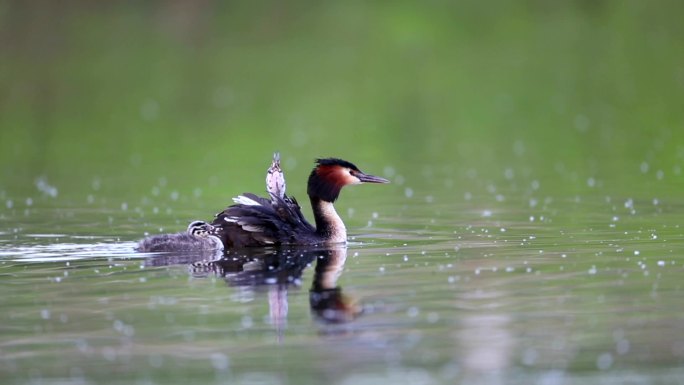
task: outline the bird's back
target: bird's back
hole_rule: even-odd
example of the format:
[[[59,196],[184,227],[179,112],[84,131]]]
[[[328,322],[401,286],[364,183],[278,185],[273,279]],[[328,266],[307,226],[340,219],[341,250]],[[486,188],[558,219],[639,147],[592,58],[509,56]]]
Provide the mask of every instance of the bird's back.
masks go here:
[[[218,214],[212,223],[216,228],[216,234],[227,247],[239,248],[243,247],[312,244],[320,242],[313,226],[306,221],[296,200],[283,194],[282,198],[272,196],[272,200],[260,197],[250,193],[246,193],[234,199],[236,203]]]

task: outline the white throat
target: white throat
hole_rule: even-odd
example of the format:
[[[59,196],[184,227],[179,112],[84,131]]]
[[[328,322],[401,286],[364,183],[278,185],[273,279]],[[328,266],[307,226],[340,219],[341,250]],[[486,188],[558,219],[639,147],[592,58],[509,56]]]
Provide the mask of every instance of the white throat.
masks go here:
[[[327,243],[346,243],[347,239],[346,227],[336,211],[332,202],[321,201],[319,205],[320,215],[328,222],[330,234]]]

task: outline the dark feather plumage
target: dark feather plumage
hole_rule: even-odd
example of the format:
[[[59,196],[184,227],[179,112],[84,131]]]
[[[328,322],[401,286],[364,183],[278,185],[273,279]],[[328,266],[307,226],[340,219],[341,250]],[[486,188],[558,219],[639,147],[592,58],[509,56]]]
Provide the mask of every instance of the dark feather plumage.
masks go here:
[[[240,203],[232,205],[222,212],[216,215],[212,225],[218,228],[217,234],[226,246],[235,248],[257,246],[292,244],[311,244],[316,229],[306,221],[296,200],[285,195],[282,199],[278,198],[273,201],[257,196],[251,193],[246,193],[242,195],[258,204],[244,204]]]
[[[350,169],[358,171],[360,170],[353,163],[337,158],[318,158],[314,160],[316,164],[322,166],[339,166]]]

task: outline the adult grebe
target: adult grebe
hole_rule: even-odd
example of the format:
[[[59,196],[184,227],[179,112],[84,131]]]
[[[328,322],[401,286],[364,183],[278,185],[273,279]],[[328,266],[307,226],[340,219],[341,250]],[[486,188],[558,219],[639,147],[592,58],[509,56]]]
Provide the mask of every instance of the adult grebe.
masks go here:
[[[279,154],[275,153],[266,178],[267,189],[271,199],[262,198],[250,193],[246,193],[233,199],[235,204],[217,214],[212,224],[215,228],[215,233],[222,241],[226,249],[256,246],[287,245],[311,245],[345,243],[347,238],[345,225],[335,210],[333,205],[343,187],[347,185],[366,183],[389,183],[387,179],[362,173],[354,164],[337,158],[315,159],[316,164],[309,177],[307,190],[313,211],[316,227],[312,226],[304,217],[296,200],[284,194],[286,185],[280,163]]]
[[[164,234],[148,237],[140,241],[136,250],[142,252],[159,252],[182,251],[199,251],[222,250],[223,245],[219,238],[214,235],[215,231],[215,227],[203,221],[196,220],[191,222],[185,232],[173,234]]]

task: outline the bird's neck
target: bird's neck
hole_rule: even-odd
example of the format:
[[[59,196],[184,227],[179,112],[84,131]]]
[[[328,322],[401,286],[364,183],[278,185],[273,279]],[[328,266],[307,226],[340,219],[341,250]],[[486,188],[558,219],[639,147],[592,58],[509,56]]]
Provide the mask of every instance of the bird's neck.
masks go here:
[[[326,243],[346,243],[347,237],[346,228],[342,220],[337,213],[334,207],[333,203],[326,201],[316,197],[310,197],[311,204],[316,224],[316,233],[324,239]]]

